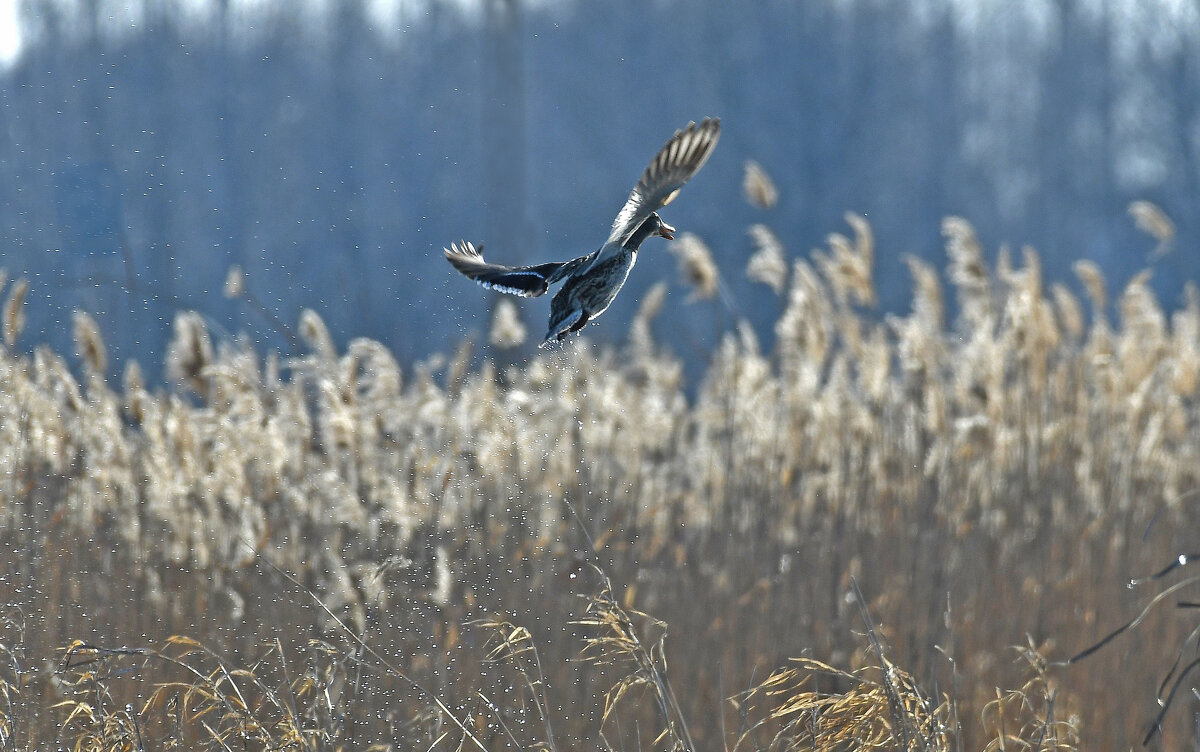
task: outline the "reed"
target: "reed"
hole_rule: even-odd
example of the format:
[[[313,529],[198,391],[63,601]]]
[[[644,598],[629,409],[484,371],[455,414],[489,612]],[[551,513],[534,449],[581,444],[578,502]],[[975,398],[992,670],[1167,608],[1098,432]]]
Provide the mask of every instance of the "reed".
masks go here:
[[[828,248],[789,265],[767,227],[751,229],[757,250],[746,273],[780,291],[783,309],[767,349],[749,326],[735,325],[715,347],[704,377],[690,387],[653,315],[662,305],[720,306],[720,300],[677,301],[666,286],[648,295],[625,343],[601,347],[582,340],[558,353],[500,365],[467,342],[455,353],[402,367],[380,343],[356,339],[340,350],[316,312],[305,311],[294,331],[303,348],[288,356],[256,352],[245,339],[213,337],[198,313],[178,314],[165,385],[148,385],[135,363],[112,381],[100,329],[83,313],[75,319],[80,366],[45,348],[17,349],[28,283],[7,284],[0,366],[0,521],[0,602],[10,604],[0,632],[0,751],[77,745],[81,749],[258,748],[263,749],[606,748],[1005,749],[1018,737],[1035,749],[1125,749],[1140,743],[1156,713],[1158,686],[1193,625],[1169,609],[1156,610],[1115,647],[1063,668],[1052,665],[1100,638],[1134,612],[1145,594],[1124,584],[1187,550],[1200,473],[1200,295],[1164,311],[1143,274],[1116,291],[1112,310],[1098,268],[1077,264],[1083,298],[1067,280],[1047,285],[1033,249],[990,263],[967,221],[946,220],[946,274],[912,258],[913,309],[886,317],[873,311],[876,240],[865,221],[848,216],[849,232],[830,236]],[[682,266],[700,294],[720,284],[710,259],[728,257],[698,240]],[[1163,719],[1163,748],[1183,748],[1193,734],[1184,712]],[[499,347],[520,343],[519,319],[499,308],[492,335]],[[856,581],[880,648],[863,651]],[[1009,647],[1028,639],[1037,647],[1016,665]],[[240,273],[229,294],[245,294]]]

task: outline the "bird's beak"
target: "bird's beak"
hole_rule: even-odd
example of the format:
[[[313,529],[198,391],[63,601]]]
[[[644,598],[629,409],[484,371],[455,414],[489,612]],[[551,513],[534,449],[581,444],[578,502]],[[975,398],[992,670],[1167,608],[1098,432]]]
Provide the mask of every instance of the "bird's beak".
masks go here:
[[[668,240],[673,240],[676,229],[662,221],[657,232],[660,236]]]

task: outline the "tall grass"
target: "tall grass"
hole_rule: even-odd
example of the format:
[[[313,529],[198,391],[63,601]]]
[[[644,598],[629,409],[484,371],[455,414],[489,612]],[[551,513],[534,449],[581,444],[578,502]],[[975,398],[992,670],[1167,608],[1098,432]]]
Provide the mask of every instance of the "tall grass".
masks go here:
[[[664,289],[651,292],[620,347],[577,344],[503,368],[469,348],[404,369],[380,343],[357,339],[339,352],[317,313],[306,310],[295,330],[304,352],[289,358],[211,336],[199,314],[178,314],[164,387],[149,387],[135,363],[114,383],[99,329],[87,315],[77,315],[78,364],[46,348],[18,349],[26,283],[7,285],[0,359],[0,539],[0,601],[9,605],[0,636],[0,748],[130,748],[397,749],[542,747],[839,749],[820,723],[841,717],[887,749],[909,723],[931,749],[1005,749],[1012,738],[1114,751],[1139,744],[1156,712],[1155,691],[1191,624],[1164,609],[1113,646],[1067,668],[1052,667],[1129,618],[1145,595],[1123,584],[1190,548],[1200,468],[1200,296],[1165,312],[1141,275],[1118,292],[1111,316],[1103,277],[1087,262],[1078,266],[1086,300],[1062,283],[1046,284],[1033,250],[989,264],[968,222],[946,220],[947,287],[936,269],[910,258],[915,300],[908,315],[873,314],[875,240],[866,221],[849,215],[850,231],[789,268],[778,238],[757,225],[749,274],[782,297],[770,351],[743,325],[725,335],[694,392],[653,321]],[[722,288],[705,246],[695,238],[679,257],[704,297]],[[615,635],[593,631],[618,622],[631,663],[576,659],[582,645],[603,656]],[[1186,709],[1165,719],[1161,744],[1175,750],[1193,737]],[[498,346],[521,341],[519,319],[500,308]],[[857,581],[880,648],[863,646]],[[922,702],[895,717],[897,690]]]

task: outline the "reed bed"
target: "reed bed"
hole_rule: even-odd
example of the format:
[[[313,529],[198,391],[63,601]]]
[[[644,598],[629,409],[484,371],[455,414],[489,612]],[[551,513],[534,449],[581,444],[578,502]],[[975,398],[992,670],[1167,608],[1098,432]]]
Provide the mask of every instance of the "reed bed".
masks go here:
[[[26,282],[6,283],[0,395],[0,590],[0,749],[681,749],[690,750],[1033,749],[1126,749],[1140,744],[1158,710],[1159,685],[1195,619],[1159,608],[1113,643],[1070,666],[1055,666],[1129,619],[1154,593],[1125,584],[1194,547],[1192,519],[1200,486],[1200,294],[1164,311],[1141,274],[1110,299],[1098,268],[1079,262],[1080,296],[1065,281],[1045,282],[1033,249],[989,263],[969,223],[947,218],[945,274],[912,258],[913,306],[905,316],[874,313],[874,238],[866,221],[849,214],[848,228],[806,259],[792,259],[767,227],[754,225],[749,273],[781,306],[769,348],[744,324],[722,338],[700,383],[690,386],[654,321],[666,288],[651,290],[620,346],[579,343],[500,367],[490,355],[526,336],[514,310],[498,307],[494,345],[403,367],[380,343],[358,339],[339,350],[315,311],[300,316],[297,354],[258,353],[245,339],[215,339],[198,313],[178,314],[163,386],[148,385],[134,362],[113,379],[99,328],[84,312],[75,316],[76,355],[19,346]],[[724,287],[704,241],[690,236],[677,252],[699,307]],[[1181,702],[1149,744],[1177,750],[1194,737],[1188,707]],[[765,175],[748,182],[766,206]]]

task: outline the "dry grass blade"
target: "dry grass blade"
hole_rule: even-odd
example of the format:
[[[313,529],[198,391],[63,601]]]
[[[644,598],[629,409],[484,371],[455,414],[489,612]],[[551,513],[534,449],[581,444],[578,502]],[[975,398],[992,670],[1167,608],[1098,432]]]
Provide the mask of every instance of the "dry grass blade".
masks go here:
[[[1047,662],[1032,645],[1018,649],[1032,676],[1020,689],[1006,691],[996,690],[996,698],[983,708],[982,721],[986,732],[991,738],[983,752],[1001,752],[1014,749],[1027,750],[1031,752],[1076,752],[1080,747],[1078,719],[1074,717],[1061,718],[1056,716],[1056,693],[1047,674]]]
[[[637,687],[648,687],[655,701],[663,728],[657,740],[668,739],[672,748],[692,752],[695,748],[682,713],[668,681],[664,645],[667,630],[666,624],[644,613],[623,607],[616,599],[608,576],[593,565],[601,580],[601,588],[595,593],[586,597],[585,613],[573,623],[595,630],[585,637],[581,657],[594,665],[626,667],[630,671],[606,692],[602,725],[612,718],[615,710],[630,689]],[[642,628],[656,635],[648,645],[639,635],[640,630],[634,619],[642,623]]]
[[[936,705],[926,698],[909,675],[889,663],[848,673],[817,660],[801,658],[790,661],[793,665],[776,671],[763,682],[744,693],[741,700],[759,719],[738,741],[737,748],[749,745],[767,729],[774,729],[768,743],[771,749],[801,749],[816,752],[837,752],[853,750],[919,750],[923,752],[944,752],[950,749],[947,725],[950,710],[948,700]],[[902,705],[899,717],[892,705],[897,701]],[[897,719],[904,726],[897,729]],[[879,679],[867,678],[874,673]]]
[[[157,648],[103,648],[75,641],[64,650],[61,679],[72,695],[55,706],[66,711],[61,726],[75,737],[75,749],[146,749],[144,729],[171,729],[169,748],[216,749],[251,746],[268,749],[301,751],[333,747],[342,737],[343,729],[328,705],[330,688],[343,684],[336,671],[337,664],[319,660],[329,652],[324,645],[312,644],[313,659],[304,675],[288,681],[282,645],[277,642],[247,667],[233,667],[194,639],[174,635]],[[155,682],[138,711],[130,702],[123,705],[116,699],[127,683],[139,684],[150,671],[178,674],[179,680]]]
[[[1114,630],[1099,641],[1062,662],[1062,665],[1069,665],[1087,658],[1111,643],[1114,639],[1131,630],[1136,628],[1146,619],[1156,606],[1174,594],[1199,582],[1200,577],[1192,577],[1174,584],[1154,596],[1134,618]],[[1174,568],[1174,565],[1161,573],[1164,574]]]
[[[487,654],[488,660],[506,662],[516,667],[523,679],[533,701],[544,731],[545,739],[538,745],[551,752],[555,752],[556,748],[553,727],[546,699],[548,689],[537,648],[528,629],[505,620],[492,619],[479,621],[474,624],[492,632],[496,644]],[[495,710],[494,704],[488,701],[496,717],[502,721],[501,716]]]

